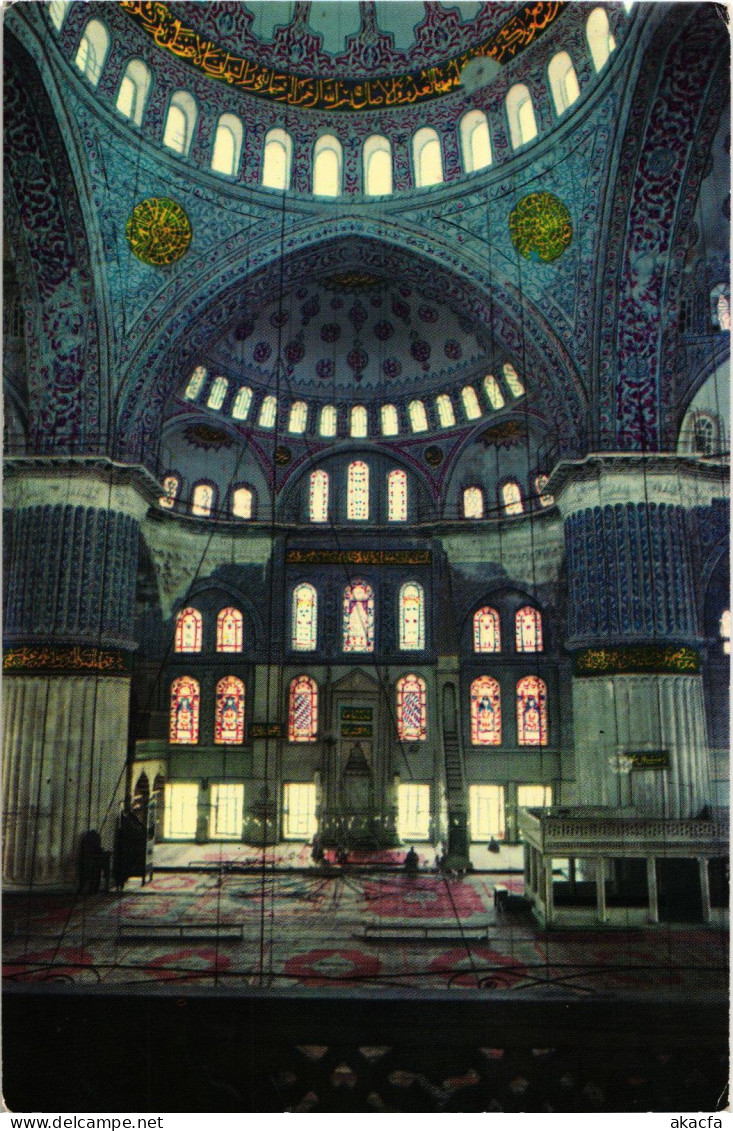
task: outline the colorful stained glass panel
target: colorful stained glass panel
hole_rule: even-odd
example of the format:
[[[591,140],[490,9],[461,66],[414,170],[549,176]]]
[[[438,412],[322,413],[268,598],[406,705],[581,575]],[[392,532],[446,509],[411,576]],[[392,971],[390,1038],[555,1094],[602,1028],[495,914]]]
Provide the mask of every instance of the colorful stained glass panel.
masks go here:
[[[489,676],[482,676],[472,682],[470,693],[471,739],[472,745],[500,745],[502,737],[501,702],[499,682]]]

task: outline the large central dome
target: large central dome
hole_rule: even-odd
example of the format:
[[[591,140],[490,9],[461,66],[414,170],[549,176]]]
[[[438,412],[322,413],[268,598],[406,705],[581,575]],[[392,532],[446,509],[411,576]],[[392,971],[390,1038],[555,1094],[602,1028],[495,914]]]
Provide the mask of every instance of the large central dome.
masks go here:
[[[211,3],[172,2],[166,6],[179,23],[231,54],[289,73],[322,77],[370,77],[410,72],[439,64],[492,37],[522,4],[464,0],[458,3],[390,2],[345,0],[336,4],[327,0],[254,0],[248,3],[217,0]]]

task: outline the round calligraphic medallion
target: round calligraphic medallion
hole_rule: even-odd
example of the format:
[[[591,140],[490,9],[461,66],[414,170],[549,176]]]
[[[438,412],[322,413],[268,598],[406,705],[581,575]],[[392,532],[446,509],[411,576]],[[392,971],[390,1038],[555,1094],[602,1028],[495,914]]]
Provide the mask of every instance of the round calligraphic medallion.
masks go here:
[[[548,192],[531,193],[520,201],[509,215],[509,229],[514,246],[524,258],[547,263],[559,258],[568,247],[572,239],[572,224],[570,214],[566,206],[558,197]]]
[[[165,197],[154,197],[142,201],[134,209],[127,222],[125,232],[133,252],[142,262],[154,266],[167,266],[179,260],[188,249],[192,236],[192,229],[187,214],[179,204]]]

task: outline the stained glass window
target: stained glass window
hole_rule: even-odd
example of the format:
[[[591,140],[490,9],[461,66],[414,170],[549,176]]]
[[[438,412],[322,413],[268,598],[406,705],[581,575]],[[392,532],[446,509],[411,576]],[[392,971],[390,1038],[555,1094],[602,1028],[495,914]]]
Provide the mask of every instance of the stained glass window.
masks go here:
[[[407,475],[402,469],[394,469],[387,475],[388,493],[388,521],[407,521]]]
[[[369,516],[369,466],[362,461],[356,461],[349,465],[347,477],[347,517],[351,520],[367,520]]]
[[[476,612],[473,619],[473,649],[475,653],[497,653],[501,651],[500,620],[498,612],[490,607],[483,607]]]
[[[441,394],[436,399],[436,407],[440,424],[443,427],[452,427],[455,423],[455,414],[450,396],[446,394]]]
[[[507,481],[502,486],[501,493],[504,510],[507,515],[518,515],[523,513],[524,508],[520,489],[517,481]]]
[[[374,598],[372,588],[363,581],[355,581],[352,585],[347,587],[344,592],[343,617],[343,652],[374,652]]]
[[[368,424],[367,410],[363,405],[358,405],[351,408],[350,425],[350,433],[353,438],[364,438],[367,436]]]
[[[317,737],[318,715],[318,690],[316,681],[306,675],[302,675],[293,679],[290,685],[289,696],[288,732],[289,742],[315,742]]]
[[[342,148],[338,139],[331,135],[323,135],[317,139],[314,149],[313,172],[313,194],[334,197],[340,195],[342,176]]]
[[[538,652],[543,650],[542,618],[539,610],[530,606],[525,606],[517,611],[515,619],[516,652]]]
[[[179,491],[180,483],[178,476],[174,475],[167,475],[163,480],[163,488],[164,494],[158,498],[158,502],[161,507],[168,509],[173,507]]]
[[[166,119],[163,142],[165,146],[180,154],[186,155],[190,148],[197,116],[197,105],[193,98],[188,92],[180,90],[174,93],[170,102]]]
[[[263,428],[270,429],[274,427],[276,419],[277,409],[277,401],[274,396],[269,395],[264,398],[261,406],[259,418],[259,426]]]
[[[244,717],[245,691],[243,681],[233,676],[226,676],[217,683],[216,692],[216,704],[214,738],[215,744],[238,744],[244,741]]]
[[[279,128],[274,128],[268,131],[265,141],[262,170],[262,182],[263,186],[280,190],[284,190],[290,187],[292,147],[292,139],[287,132]]]
[[[422,432],[428,430],[428,422],[425,407],[422,401],[418,400],[414,400],[409,403],[408,408],[408,414],[411,427],[413,432]]]
[[[482,519],[484,516],[484,504],[483,493],[481,489],[477,487],[467,487],[463,493],[463,513],[465,518],[474,519]]]
[[[291,642],[293,650],[300,651],[315,651],[317,643],[317,593],[314,587],[306,582],[295,587],[293,594]]]
[[[426,685],[425,680],[412,673],[398,679],[396,687],[397,693],[397,726],[399,738],[407,742],[425,741],[427,736]]]
[[[424,187],[439,183],[443,181],[442,154],[439,136],[433,128],[423,127],[416,132],[413,139],[413,150],[414,182],[417,187]]]
[[[425,620],[424,597],[422,586],[415,582],[407,582],[400,588],[399,601],[400,616],[399,627],[399,650],[422,650],[425,646]]]
[[[86,26],[75,59],[75,65],[90,82],[93,86],[97,85],[109,48],[109,34],[104,24],[97,20],[91,19]]]
[[[472,682],[470,692],[471,740],[473,745],[500,745],[502,732],[501,723],[501,700],[499,682],[490,676],[482,676]]]
[[[461,397],[466,417],[470,420],[477,419],[482,415],[481,409],[475,389],[471,386],[465,386],[461,391]]]
[[[219,118],[216,131],[211,163],[211,168],[215,171],[231,176],[236,175],[240,162],[243,137],[243,128],[241,120],[232,114],[224,113]]]
[[[245,386],[241,386],[238,391],[232,406],[231,414],[233,419],[242,421],[247,419],[252,400],[252,388]]]
[[[538,475],[535,480],[535,485],[537,493],[541,506],[548,507],[554,505],[554,496],[549,493],[545,493],[544,489],[548,481],[548,476],[544,475]]]
[[[465,114],[462,118],[460,124],[460,130],[464,170],[468,173],[478,171],[490,165],[492,161],[491,146],[488,123],[485,115],[482,111],[475,109]]]
[[[363,151],[364,190],[367,195],[376,195],[389,194],[393,191],[391,146],[388,139],[380,135],[372,135],[365,141]]]
[[[319,427],[319,432],[321,436],[328,437],[334,437],[337,432],[337,410],[335,406],[331,405],[326,405],[321,408]]]
[[[191,606],[179,611],[176,617],[174,649],[176,653],[195,653],[201,651],[202,643],[202,617],[200,612]]]
[[[487,397],[492,408],[497,410],[503,407],[505,402],[497,380],[493,375],[489,374],[484,377],[484,387]]]
[[[251,489],[247,487],[240,487],[235,489],[232,496],[232,513],[234,517],[245,519],[251,519],[253,515],[253,493]]]
[[[386,436],[392,436],[399,434],[399,422],[397,410],[395,406],[391,404],[382,405],[381,412],[381,426],[382,434]]]
[[[309,514],[311,522],[328,522],[329,496],[329,474],[322,470],[316,470],[311,473],[310,479],[309,502]]]
[[[517,714],[517,736],[519,745],[542,746],[547,745],[548,737],[547,695],[545,682],[533,674],[518,681],[516,692]]]
[[[207,402],[207,407],[214,409],[220,409],[225,399],[228,386],[228,382],[226,378],[220,376],[216,377],[211,386]]]
[[[194,487],[192,499],[191,512],[194,516],[203,517],[210,517],[214,502],[214,489],[210,484],[200,483]]]
[[[308,407],[305,401],[296,401],[291,406],[288,427],[289,432],[295,434],[303,434],[306,430]]]
[[[116,104],[117,111],[137,125],[141,125],[145,104],[151,81],[151,74],[147,66],[140,59],[132,59],[128,63],[119,88]]]
[[[596,7],[591,11],[586,24],[586,35],[596,72],[600,72],[605,65],[611,53],[616,48],[615,39],[611,33],[607,14],[604,8]]]
[[[194,370],[190,378],[184,394],[185,398],[193,401],[197,398],[206,379],[207,371],[204,366],[197,366]]]
[[[524,386],[519,377],[516,370],[510,362],[503,365],[503,376],[509,390],[514,398],[522,396],[525,391]]]
[[[571,58],[567,52],[562,51],[554,55],[548,66],[548,78],[557,116],[561,115],[581,96],[577,76]]]
[[[181,676],[174,680],[171,686],[171,694],[169,739],[172,744],[194,744],[198,743],[199,723],[200,689],[197,681],[189,676]]]
[[[243,619],[241,611],[233,607],[226,607],[219,612],[217,619],[217,625],[216,648],[217,652],[232,653],[241,653],[243,645]]]
[[[512,86],[507,94],[505,102],[507,117],[509,122],[512,147],[516,149],[534,139],[537,135],[537,127],[531,95],[528,89],[524,84],[519,83]]]

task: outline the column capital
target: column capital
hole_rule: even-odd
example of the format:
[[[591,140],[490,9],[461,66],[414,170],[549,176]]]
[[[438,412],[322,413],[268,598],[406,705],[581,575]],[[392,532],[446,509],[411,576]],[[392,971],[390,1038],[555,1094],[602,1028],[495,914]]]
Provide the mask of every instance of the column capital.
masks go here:
[[[545,490],[553,495],[564,519],[585,509],[623,504],[664,504],[686,508],[709,505],[713,499],[727,496],[729,477],[728,461],[716,458],[703,459],[669,453],[592,453],[579,460],[561,460],[553,470]]]
[[[88,507],[117,512],[141,521],[151,506],[163,492],[162,487],[144,466],[121,463],[105,457],[54,457],[31,456],[6,459],[3,501],[4,507],[16,510],[37,506],[64,505]]]

